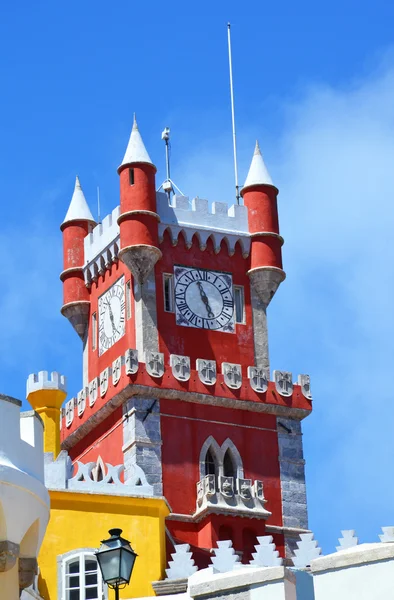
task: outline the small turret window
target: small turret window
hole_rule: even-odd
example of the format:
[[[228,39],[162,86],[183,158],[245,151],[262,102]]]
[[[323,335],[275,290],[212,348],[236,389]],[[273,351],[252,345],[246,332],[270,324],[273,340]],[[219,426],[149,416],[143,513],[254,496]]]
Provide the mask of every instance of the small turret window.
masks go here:
[[[169,312],[174,313],[174,279],[172,274],[163,274],[164,296],[164,308],[165,312]]]
[[[134,185],[134,168],[130,168],[129,171],[129,183],[130,185]]]
[[[92,314],[91,325],[92,345],[92,350],[95,351],[97,347],[97,315],[98,314],[94,313]]]
[[[234,295],[235,317],[236,323],[245,324],[245,318],[244,295],[244,288],[241,286],[234,286],[233,291],[234,289]]]
[[[131,318],[131,301],[132,303],[131,296],[131,282],[129,279],[126,283],[126,318],[127,320]]]

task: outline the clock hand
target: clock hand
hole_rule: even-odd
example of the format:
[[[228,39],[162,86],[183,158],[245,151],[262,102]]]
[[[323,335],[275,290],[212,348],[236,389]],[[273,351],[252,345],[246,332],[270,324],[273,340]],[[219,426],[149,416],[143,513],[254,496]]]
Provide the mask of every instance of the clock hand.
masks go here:
[[[197,280],[197,285],[199,288],[201,298],[206,308],[208,316],[208,318],[214,318],[214,314],[210,306],[208,298],[204,290],[201,282]]]
[[[118,329],[115,327],[114,318],[111,305],[110,304],[108,300],[107,302],[107,306],[108,304],[110,318],[113,330],[118,333],[119,333]]]

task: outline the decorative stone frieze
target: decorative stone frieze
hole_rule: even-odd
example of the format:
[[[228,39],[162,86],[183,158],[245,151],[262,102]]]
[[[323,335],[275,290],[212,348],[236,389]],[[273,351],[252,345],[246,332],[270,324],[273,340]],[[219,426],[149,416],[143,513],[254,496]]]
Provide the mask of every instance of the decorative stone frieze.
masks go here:
[[[104,397],[108,390],[109,376],[109,369],[107,366],[107,368],[103,370],[100,374],[100,397]]]
[[[239,389],[242,384],[242,370],[240,364],[235,364],[224,362],[226,363],[222,363],[222,372],[224,379],[225,384],[232,389]]]
[[[249,366],[247,370],[248,377],[250,381],[250,384],[253,390],[259,393],[264,393],[267,391],[268,387],[269,374],[267,374],[266,370],[262,368],[255,367]]]
[[[149,375],[155,378],[159,378],[163,376],[164,372],[164,354],[159,352],[146,351],[145,355],[146,369]]]
[[[310,376],[305,374],[301,374],[299,375],[298,376],[298,384],[300,385],[302,393],[308,400],[312,400],[312,397],[310,383]]]
[[[216,382],[217,373],[216,372],[216,362],[211,360],[197,359],[196,361],[196,365],[199,377],[202,383],[206,385],[214,385]]]
[[[248,500],[253,497],[252,496],[252,480],[250,479],[246,479],[238,478],[238,487],[240,496],[245,499]]]
[[[77,398],[77,406],[78,416],[80,417],[84,414],[86,406],[86,390],[84,389],[78,393]]]
[[[121,375],[121,368],[122,364],[121,357],[119,357],[113,361],[112,366],[112,382],[115,387],[118,383],[120,379]]]
[[[74,417],[74,405],[75,399],[73,398],[66,403],[65,408],[65,414],[66,426],[68,429],[71,425],[73,421]]]
[[[138,369],[138,351],[135,349],[128,349],[125,354],[125,369],[126,375],[133,375],[137,373]]]
[[[98,395],[98,378],[96,377],[90,382],[88,387],[89,399],[89,407],[93,407],[97,399]]]
[[[174,377],[180,381],[188,381],[190,378],[191,367],[190,364],[190,357],[186,356],[177,355],[171,354],[170,357],[170,364],[172,368],[172,372]]]
[[[279,394],[286,397],[291,396],[293,392],[293,387],[292,376],[291,372],[288,372],[276,370],[273,373],[275,385],[277,390]]]

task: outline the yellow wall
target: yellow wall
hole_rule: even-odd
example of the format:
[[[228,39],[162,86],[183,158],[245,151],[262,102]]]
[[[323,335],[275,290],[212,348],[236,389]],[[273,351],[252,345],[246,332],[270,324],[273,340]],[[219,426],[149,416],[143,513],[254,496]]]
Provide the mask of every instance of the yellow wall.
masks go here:
[[[50,520],[38,559],[40,570],[39,590],[45,600],[58,600],[57,591],[58,587],[57,576],[57,556],[75,549],[87,547],[98,548],[102,539],[109,538],[108,530],[115,527],[123,529],[122,536],[130,540],[132,548],[138,555],[129,586],[120,591],[120,597],[125,598],[154,595],[151,582],[163,578],[166,559],[165,554],[165,518],[169,513],[169,507],[163,499],[114,496],[65,491],[50,491],[51,503]]]

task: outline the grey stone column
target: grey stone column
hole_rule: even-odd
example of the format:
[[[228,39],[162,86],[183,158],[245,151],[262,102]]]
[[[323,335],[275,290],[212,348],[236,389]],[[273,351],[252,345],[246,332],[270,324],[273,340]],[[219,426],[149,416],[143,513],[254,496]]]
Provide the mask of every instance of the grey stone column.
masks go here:
[[[308,522],[305,475],[305,462],[303,454],[301,423],[297,420],[277,417],[277,421],[281,486],[283,523],[284,527],[294,529],[292,533],[285,533],[286,558],[290,558],[293,554],[296,544],[299,539],[297,529],[308,530]]]
[[[268,340],[267,315],[266,314],[267,305],[263,302],[256,291],[254,286],[251,284],[250,289],[253,321],[255,366],[265,369],[269,378],[270,371]]]
[[[145,355],[145,351],[159,352],[159,347],[157,321],[157,311],[156,296],[155,275],[152,271],[144,284],[134,283],[135,311],[136,348],[139,354],[139,361],[144,360]]]
[[[163,492],[162,481],[161,437],[160,416],[160,407],[159,400],[154,398],[137,397],[133,397],[126,402],[123,406],[124,423],[123,424],[123,446],[125,473],[125,481],[132,473],[133,465],[137,465],[142,468],[147,478],[148,483],[154,487],[154,496],[162,496]]]

